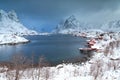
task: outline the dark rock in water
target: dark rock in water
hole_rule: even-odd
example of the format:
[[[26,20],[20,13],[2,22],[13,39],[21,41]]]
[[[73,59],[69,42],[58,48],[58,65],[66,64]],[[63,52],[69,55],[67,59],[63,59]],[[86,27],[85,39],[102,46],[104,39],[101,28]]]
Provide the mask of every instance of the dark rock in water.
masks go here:
[[[81,54],[83,54],[87,60],[88,59],[89,59],[97,49],[95,48],[84,48],[82,49],[83,48],[79,49]]]

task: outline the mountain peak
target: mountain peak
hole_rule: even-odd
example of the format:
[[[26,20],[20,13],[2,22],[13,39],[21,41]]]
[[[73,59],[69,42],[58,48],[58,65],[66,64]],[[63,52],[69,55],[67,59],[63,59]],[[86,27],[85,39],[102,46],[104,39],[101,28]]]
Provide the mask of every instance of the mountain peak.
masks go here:
[[[8,17],[6,12],[4,10],[0,10],[0,21],[4,20]]]
[[[8,17],[13,20],[17,22],[19,21],[16,13],[14,10],[12,10],[8,12]]]
[[[13,21],[19,22],[16,12],[13,10],[9,11],[8,13],[3,10],[0,10],[0,21],[12,20]]]
[[[76,20],[77,20],[75,16],[73,15],[70,16],[70,18],[69,16],[67,20],[71,21]]]
[[[15,11],[13,10],[8,12],[8,13],[3,10],[0,10],[0,33],[6,33],[13,34],[24,35],[28,35],[37,34],[37,32],[33,30],[30,30],[23,25],[19,20]]]
[[[70,28],[75,29],[73,28],[79,27],[80,23],[79,22],[75,17],[76,16],[72,15],[71,16],[67,18],[63,24],[64,28]]]
[[[72,15],[70,16],[63,21],[60,22],[60,25],[59,23],[54,31],[56,33],[66,33],[64,34],[68,33],[81,32],[88,30],[89,30],[94,26],[92,26],[89,24],[81,22],[78,20],[77,19],[74,15]]]
[[[6,12],[4,10],[0,9],[0,14],[6,14]]]
[[[85,26],[83,25],[85,24],[80,23],[73,14],[72,16],[71,14],[71,16],[67,18],[63,21],[60,22],[60,24],[58,24],[55,31],[56,33],[60,33],[64,31],[67,33],[71,32],[72,31],[79,31],[77,32],[81,31],[81,27]]]

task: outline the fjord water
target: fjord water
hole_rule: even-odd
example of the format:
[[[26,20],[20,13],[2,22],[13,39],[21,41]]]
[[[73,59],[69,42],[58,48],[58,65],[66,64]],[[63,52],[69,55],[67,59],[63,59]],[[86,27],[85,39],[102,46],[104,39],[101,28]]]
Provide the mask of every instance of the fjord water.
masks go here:
[[[38,35],[36,36],[26,36],[24,37],[30,40],[30,43],[14,45],[1,45],[0,48],[0,61],[10,61],[11,57],[15,54],[19,54],[17,53],[24,55],[28,58],[31,58],[32,55],[34,55],[34,58],[36,62],[37,62],[40,56],[44,56],[48,62],[53,63],[60,63],[64,61],[70,61],[72,59],[79,58],[83,55],[81,55],[79,49],[77,48],[84,47],[85,47],[86,39],[86,38],[77,37],[70,35],[41,35],[43,36]]]

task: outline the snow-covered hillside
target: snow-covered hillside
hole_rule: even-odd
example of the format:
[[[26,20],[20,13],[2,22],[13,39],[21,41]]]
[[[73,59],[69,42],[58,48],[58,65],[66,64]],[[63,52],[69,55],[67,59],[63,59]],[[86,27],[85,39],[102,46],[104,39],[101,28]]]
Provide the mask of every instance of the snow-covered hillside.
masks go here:
[[[6,33],[12,34],[23,35],[33,35],[38,33],[36,31],[27,29],[20,21],[17,16],[14,10],[8,12],[8,13],[2,10],[0,10],[0,33],[3,33],[1,34]]]
[[[108,22],[101,27],[102,30],[112,32],[110,31],[115,32],[119,32],[120,30],[120,20],[116,20]]]

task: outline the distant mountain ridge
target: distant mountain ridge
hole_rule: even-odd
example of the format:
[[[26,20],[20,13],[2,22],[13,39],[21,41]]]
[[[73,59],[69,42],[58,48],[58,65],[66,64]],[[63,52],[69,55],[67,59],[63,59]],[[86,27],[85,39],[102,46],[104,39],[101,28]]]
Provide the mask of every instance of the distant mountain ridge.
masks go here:
[[[37,34],[37,32],[33,30],[30,30],[23,25],[18,18],[17,15],[14,10],[8,12],[8,13],[3,10],[0,10],[0,33],[16,34],[19,35],[32,35]]]

